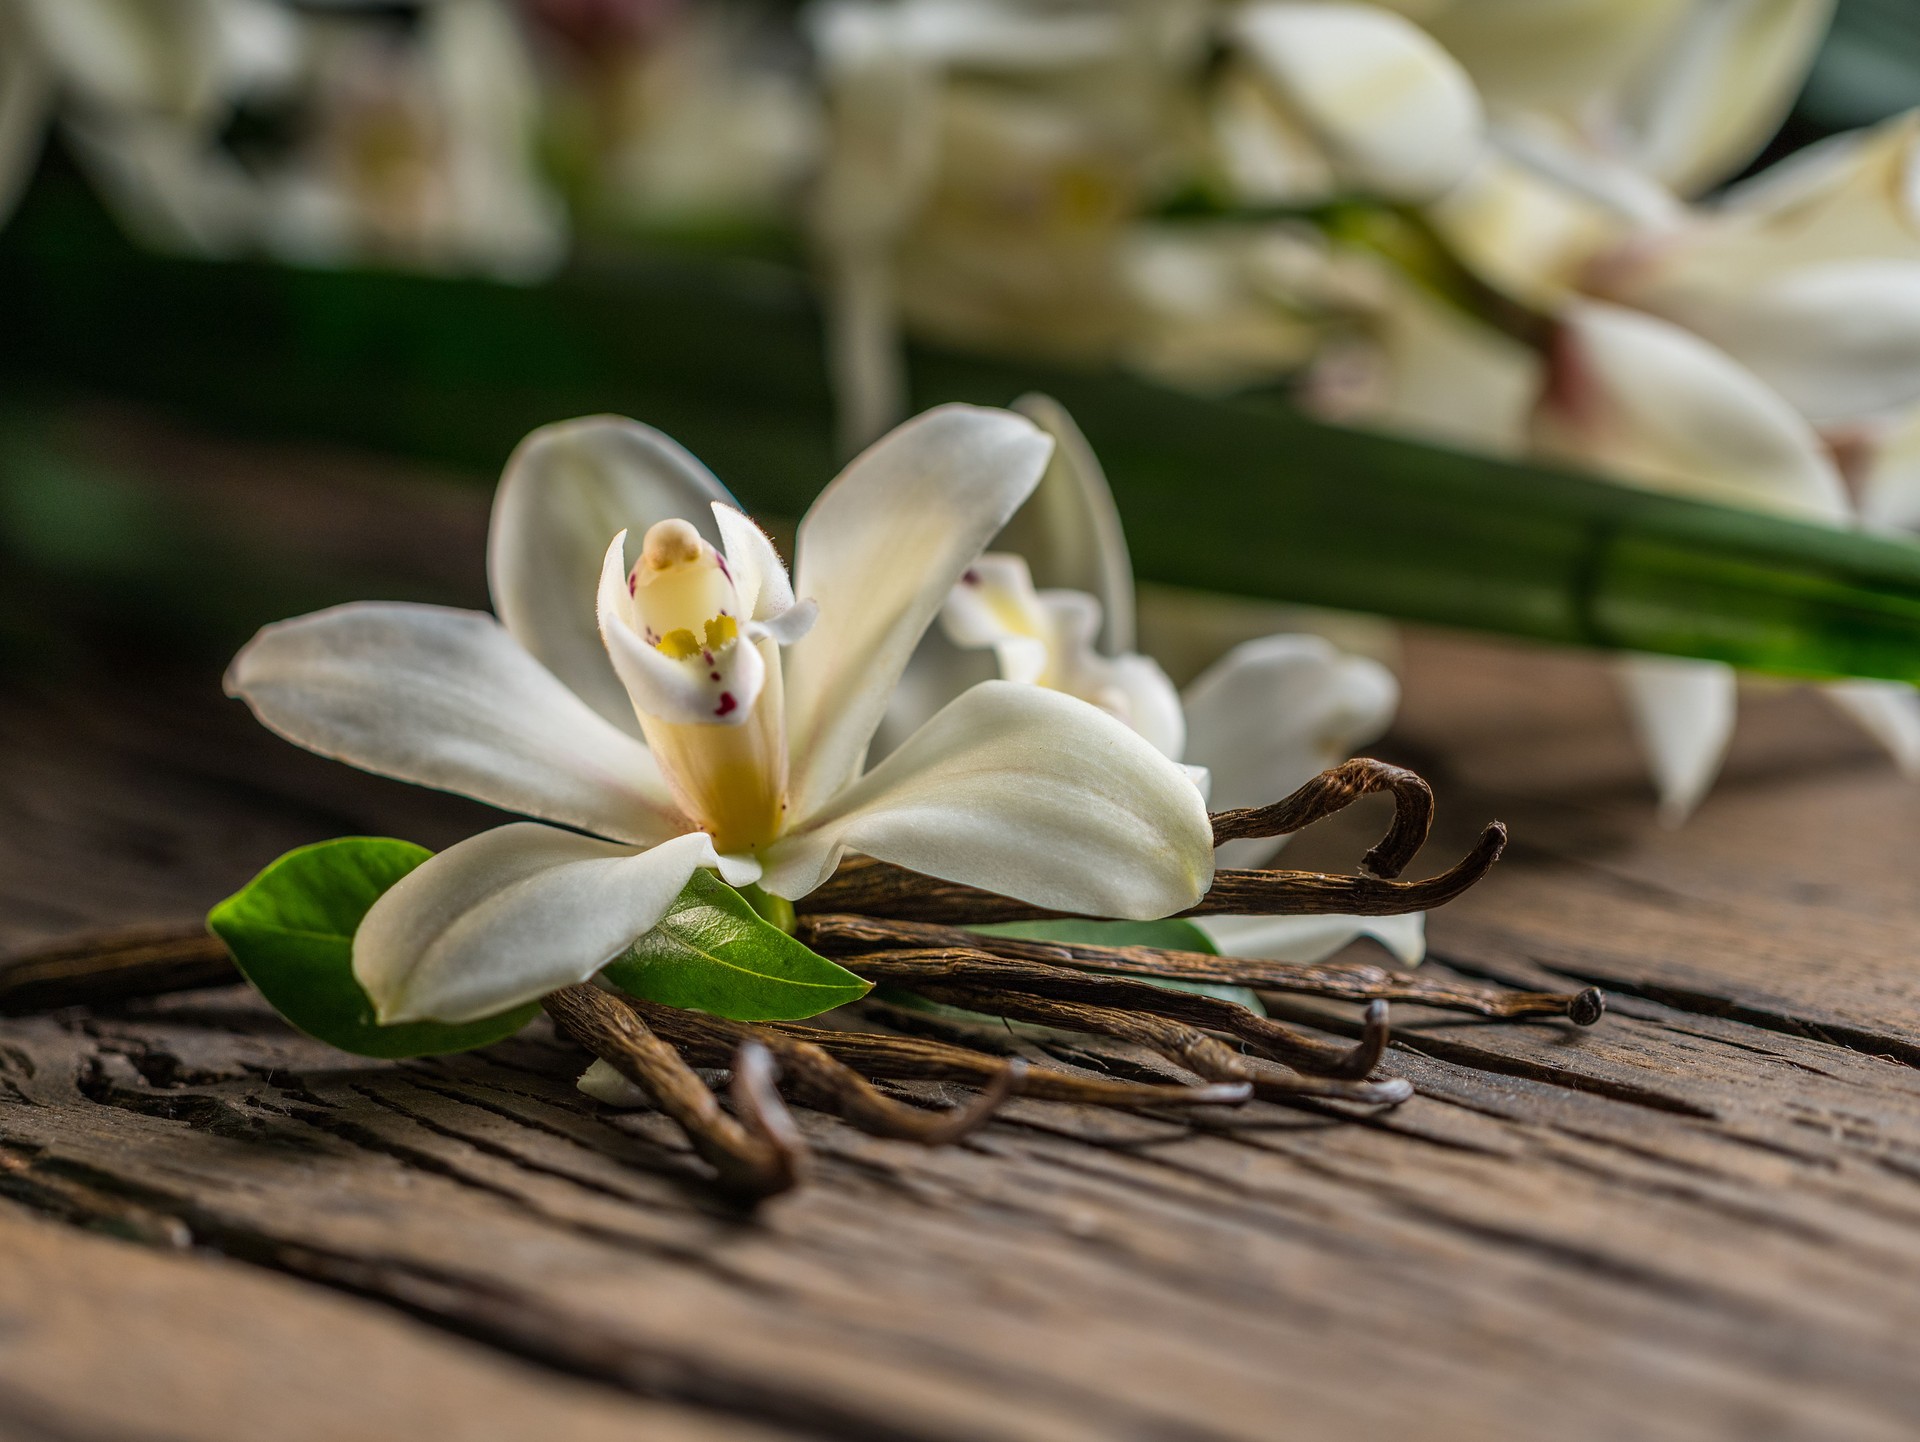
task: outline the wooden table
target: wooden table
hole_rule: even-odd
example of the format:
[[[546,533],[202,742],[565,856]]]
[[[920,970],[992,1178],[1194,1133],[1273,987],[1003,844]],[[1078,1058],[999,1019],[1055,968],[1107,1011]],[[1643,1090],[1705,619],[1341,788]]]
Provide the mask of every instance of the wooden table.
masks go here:
[[[986,1439],[1911,1439],[1920,1426],[1920,796],[1811,692],[1750,695],[1726,780],[1684,831],[1661,831],[1599,662],[1432,635],[1410,644],[1404,723],[1380,753],[1422,768],[1439,789],[1443,826],[1415,873],[1439,869],[1489,817],[1509,821],[1515,842],[1491,881],[1432,920],[1433,968],[1527,984],[1602,983],[1614,1009],[1596,1029],[1466,1022],[1405,1009],[1386,1069],[1420,1088],[1404,1108],[1360,1121],[1263,1105],[1201,1127],[1020,1100],[969,1144],[930,1152],[800,1113],[820,1163],[812,1186],[747,1217],[716,1202],[673,1130],[648,1113],[611,1123],[571,1088],[583,1058],[544,1028],[474,1057],[363,1065],[296,1037],[238,988],[0,1023],[0,1429],[5,1438],[819,1438],[922,1442]],[[57,657],[0,689],[0,949],[104,925],[193,917],[285,847],[340,832],[389,831],[439,846],[487,821],[482,808],[356,775],[278,744],[217,695],[217,663],[179,663],[134,647]],[[1350,865],[1372,816],[1297,843],[1300,860]],[[447,507],[447,534],[477,535],[476,508]]]

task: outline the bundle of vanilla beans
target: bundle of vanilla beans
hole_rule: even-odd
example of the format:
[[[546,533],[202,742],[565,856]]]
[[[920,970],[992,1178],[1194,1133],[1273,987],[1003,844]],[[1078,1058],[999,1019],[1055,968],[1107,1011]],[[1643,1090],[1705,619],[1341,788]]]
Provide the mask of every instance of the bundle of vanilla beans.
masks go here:
[[[558,1029],[629,1078],[682,1128],[728,1192],[752,1200],[793,1188],[804,1174],[808,1150],[777,1089],[874,1134],[936,1146],[964,1138],[1012,1095],[1130,1109],[1237,1105],[1253,1099],[1393,1106],[1413,1094],[1404,1079],[1371,1079],[1388,1043],[1387,1003],[1394,999],[1501,1019],[1560,1017],[1591,1026],[1605,1009],[1598,990],[1559,994],[1472,987],[1354,962],[1295,964],[1148,947],[1018,939],[966,929],[997,922],[1048,919],[1054,915],[1009,898],[862,859],[851,861],[799,906],[798,939],[877,986],[873,995],[849,1010],[886,1031],[777,1023],[746,1024],[642,1000],[591,983],[563,988],[543,1000]],[[1399,914],[1442,906],[1481,880],[1501,854],[1506,830],[1496,821],[1456,866],[1424,882],[1394,880],[1426,841],[1434,812],[1431,790],[1414,772],[1362,757],[1326,771],[1278,804],[1212,815],[1216,843],[1292,833],[1375,791],[1393,795],[1394,821],[1353,877],[1278,869],[1218,871],[1207,895],[1188,914]],[[47,948],[0,970],[0,1009],[18,1011],[120,1000],[235,980],[223,947],[200,931],[152,929]],[[1117,1040],[1157,1053],[1197,1081],[1094,1078],[1037,1066],[983,1048],[977,1022],[992,1019]],[[1352,1046],[1324,1040],[1221,997],[1157,986],[1144,977],[1367,1002],[1361,1038]],[[973,1103],[944,1113],[909,1104],[875,1088],[872,1080],[957,1082],[981,1088]],[[693,1068],[729,1069],[731,1113]]]

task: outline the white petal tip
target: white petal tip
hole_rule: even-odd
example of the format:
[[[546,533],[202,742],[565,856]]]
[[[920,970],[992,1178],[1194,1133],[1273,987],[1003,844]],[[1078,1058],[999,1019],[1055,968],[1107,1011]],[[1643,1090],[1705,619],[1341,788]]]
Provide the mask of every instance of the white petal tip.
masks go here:
[[[579,1091],[594,1100],[608,1106],[625,1109],[633,1109],[651,1106],[651,1101],[645,1091],[603,1060],[597,1059],[579,1078],[575,1084]]]

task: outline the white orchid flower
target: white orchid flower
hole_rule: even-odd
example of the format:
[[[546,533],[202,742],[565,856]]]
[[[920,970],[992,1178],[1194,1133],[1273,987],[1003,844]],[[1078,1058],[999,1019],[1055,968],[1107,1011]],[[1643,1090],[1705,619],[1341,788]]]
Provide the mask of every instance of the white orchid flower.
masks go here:
[[[1051,444],[1035,426],[1007,412],[949,405],[915,419],[870,448],[824,491],[800,526],[794,582],[768,542],[700,463],[658,432],[629,421],[598,417],[537,430],[510,460],[493,510],[488,569],[498,615],[369,601],[266,627],[233,661],[227,688],[287,740],[364,769],[463,794],[538,819],[488,830],[437,855],[380,898],[355,937],[353,968],[384,1022],[475,1019],[589,977],[655,924],[697,867],[791,900],[812,891],[850,850],[1059,910],[1144,920],[1191,906],[1211,883],[1211,834],[1202,799],[1181,770],[1109,715],[1064,695],[997,682],[967,690],[871,770],[862,761],[897,678],[955,581],[1038,482]]]
[[[909,675],[916,691],[898,698],[904,708],[930,709],[979,674],[966,664],[975,653],[992,653],[1002,679],[1075,696],[1101,709],[1140,735],[1169,760],[1183,763],[1217,808],[1255,807],[1279,799],[1386,730],[1398,703],[1398,685],[1391,673],[1375,661],[1343,654],[1318,636],[1274,635],[1240,644],[1179,691],[1156,661],[1130,650],[1135,619],[1131,568],[1112,495],[1092,450],[1064,409],[1046,397],[1028,396],[1016,405],[1057,441],[1051,462],[1036,494],[998,542],[1026,550],[988,552],[965,570],[940,613],[947,649],[930,636]],[[1424,918],[1410,917],[1203,917],[1195,922],[1229,954],[1309,962],[1322,959],[1361,936],[1371,936],[1409,965],[1424,955]],[[1218,853],[1222,865],[1259,866],[1271,858],[1284,840],[1232,841]],[[1033,566],[1048,579],[1062,579],[1089,589],[1036,588]]]
[[[1534,414],[1534,439],[1541,454],[1597,469],[1628,484],[1835,525],[1852,524],[1852,504],[1827,449],[1805,419],[1757,377],[1693,334],[1652,316],[1595,302],[1574,304],[1563,317],[1552,376]],[[1719,770],[1735,721],[1736,674],[1730,665],[1666,657],[1629,657],[1619,667],[1628,702],[1655,775],[1665,821],[1677,825],[1699,804]],[[1909,776],[1920,776],[1920,706],[1911,687],[1896,683],[1851,680],[1822,689],[1887,747]]]
[[[1435,199],[1463,177],[1479,153],[1484,122],[1478,94],[1462,68],[1431,36],[1389,9],[1362,3],[1298,3],[1294,0],[1260,0],[1234,11],[1224,24],[1226,34],[1257,88],[1229,75],[1217,119],[1228,167],[1248,199],[1273,203],[1310,201],[1349,191],[1412,204]]]

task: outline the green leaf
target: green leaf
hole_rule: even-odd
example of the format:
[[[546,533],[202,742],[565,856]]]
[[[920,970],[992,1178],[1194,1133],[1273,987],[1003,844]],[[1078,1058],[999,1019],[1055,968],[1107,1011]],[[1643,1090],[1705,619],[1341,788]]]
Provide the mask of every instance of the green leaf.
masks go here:
[[[459,1026],[428,1022],[381,1026],[375,1020],[373,1006],[351,971],[351,938],[366,913],[381,894],[433,854],[424,848],[393,838],[348,837],[298,848],[272,863],[239,892],[217,905],[208,916],[208,927],[226,943],[242,973],[284,1018],[306,1034],[360,1056],[392,1058],[457,1052],[491,1044],[516,1032],[539,1011],[536,1003]]]
[[[968,929],[984,934],[1031,940],[1111,946],[1142,946],[1163,949],[1219,954],[1208,934],[1192,921],[1178,918],[1149,921],[1042,920],[979,925]]]
[[[697,1010],[738,1021],[802,1020],[865,996],[872,985],[814,952],[762,918],[742,895],[708,871],[697,871],[661,922],[602,973],[614,985],[642,999]]]
[[[982,933],[1029,940],[1113,946],[1144,946],[1153,948],[1219,954],[1210,937],[1194,923],[1178,917],[1152,921],[1047,920],[980,925],[969,929]],[[1203,995],[1234,1002],[1264,1017],[1265,1007],[1250,988],[1228,984],[1142,975],[1132,978],[1167,989]]]

